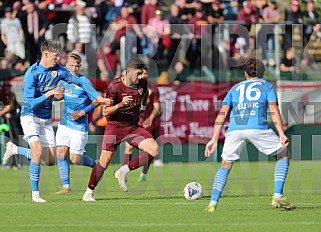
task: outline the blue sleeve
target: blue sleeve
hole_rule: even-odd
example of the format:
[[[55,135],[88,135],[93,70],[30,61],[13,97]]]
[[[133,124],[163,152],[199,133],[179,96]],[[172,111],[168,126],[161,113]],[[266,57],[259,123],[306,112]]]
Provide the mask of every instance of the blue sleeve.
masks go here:
[[[92,100],[96,99],[99,95],[95,89],[92,84],[86,77],[82,76],[81,77],[77,79],[80,81],[79,86],[81,86],[87,93],[88,97]]]
[[[29,105],[30,109],[35,109],[37,108],[48,99],[46,97],[44,94],[39,97],[35,98],[36,94],[36,88],[34,79],[34,75],[32,74],[30,70],[28,71],[27,71],[24,77],[24,99],[25,103]]]
[[[268,87],[267,96],[267,102],[269,102],[274,101],[278,103],[278,100],[277,95],[274,88],[272,84],[269,83]]]
[[[92,103],[88,105],[83,109],[85,112],[87,114],[92,111],[96,108],[96,105]]]
[[[62,78],[62,79],[68,83],[73,83],[79,86],[86,91],[87,94],[91,100],[93,100],[97,98],[99,96],[97,92],[94,88],[92,84],[86,77],[82,76],[78,77],[71,74],[69,71],[65,70],[61,72]]]

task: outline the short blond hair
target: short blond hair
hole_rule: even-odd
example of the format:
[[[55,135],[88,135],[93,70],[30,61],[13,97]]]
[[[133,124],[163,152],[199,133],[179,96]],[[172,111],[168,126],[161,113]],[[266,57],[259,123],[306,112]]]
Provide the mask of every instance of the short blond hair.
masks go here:
[[[81,56],[78,54],[74,52],[70,52],[69,54],[68,52],[67,59],[70,58],[72,58],[78,61],[79,64],[81,64],[82,60]]]

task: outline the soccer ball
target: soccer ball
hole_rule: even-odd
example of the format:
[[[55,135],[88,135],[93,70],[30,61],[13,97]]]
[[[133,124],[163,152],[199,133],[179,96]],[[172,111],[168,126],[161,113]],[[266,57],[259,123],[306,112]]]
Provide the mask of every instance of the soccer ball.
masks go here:
[[[200,183],[196,182],[189,182],[184,188],[184,197],[189,200],[194,200],[202,198],[203,194],[203,189]]]

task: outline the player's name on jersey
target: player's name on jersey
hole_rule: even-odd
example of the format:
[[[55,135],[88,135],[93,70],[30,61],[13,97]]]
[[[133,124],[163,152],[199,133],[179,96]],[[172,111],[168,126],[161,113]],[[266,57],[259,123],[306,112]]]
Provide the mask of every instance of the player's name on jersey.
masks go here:
[[[259,102],[245,102],[237,104],[236,109],[237,110],[242,110],[246,109],[259,108]]]

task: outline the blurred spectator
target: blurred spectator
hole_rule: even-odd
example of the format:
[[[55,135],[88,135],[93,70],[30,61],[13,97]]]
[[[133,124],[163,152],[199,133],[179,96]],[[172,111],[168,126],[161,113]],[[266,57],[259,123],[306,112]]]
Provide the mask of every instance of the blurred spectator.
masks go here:
[[[211,45],[211,40],[207,39],[209,35],[208,30],[209,32],[209,26],[205,13],[202,8],[197,8],[194,16],[190,19],[188,23],[191,28],[191,31],[194,31],[194,37],[190,46],[188,50],[188,60],[192,69],[200,69],[201,67],[201,63],[208,60],[209,59],[202,59],[205,58],[208,54],[208,49],[209,49]]]
[[[166,50],[168,54],[168,51],[171,47],[170,29],[170,25],[168,20],[163,17],[164,12],[160,10],[156,10],[155,15],[154,17],[150,18],[148,22],[148,26],[145,27],[149,41],[152,45],[154,47],[152,51],[156,51],[156,53],[152,53],[153,57],[156,62],[161,62],[163,59],[164,51]]]
[[[229,41],[221,40],[217,47],[214,47],[213,54],[213,68],[224,71],[222,70],[227,70],[229,67],[230,49],[230,45]]]
[[[113,43],[114,47],[112,48],[117,49],[121,48],[120,47],[120,40],[122,36],[126,36],[126,43],[125,60],[125,64],[133,55],[133,50],[136,44],[137,38],[136,34],[137,35],[141,38],[143,37],[143,34],[140,29],[135,18],[129,14],[128,9],[127,7],[122,7],[121,10],[121,15],[117,17],[113,23],[111,25],[111,29],[115,31],[115,35]]]
[[[9,69],[10,67],[10,65],[7,59],[3,58],[5,59],[1,59],[0,65],[1,69]]]
[[[170,24],[171,40],[171,48],[169,52],[169,61],[175,64],[178,60],[182,60],[185,58],[185,54],[182,54],[178,49],[180,44],[180,46],[181,50],[186,51],[182,47],[186,46],[186,40],[182,39],[182,35],[189,35],[189,39],[193,37],[193,35],[190,31],[189,27],[183,21],[179,16],[179,8],[176,4],[172,4],[170,7],[170,11],[168,15],[166,17],[168,20]]]
[[[296,64],[296,62],[294,48],[290,47],[286,50],[285,56],[282,59],[280,65],[280,71],[285,72],[292,72],[297,71]]]
[[[81,64],[80,70],[82,74],[83,73],[88,69],[88,65],[86,53],[85,55],[84,51],[84,47],[82,43],[77,41],[77,42],[74,43],[74,47],[72,52],[74,52],[78,54],[81,58],[82,59]]]
[[[235,48],[233,57],[237,58],[238,59],[247,59],[248,57],[248,55],[245,50],[246,50],[247,43],[245,39],[246,38],[240,37],[239,36],[236,40],[235,44]]]
[[[315,9],[315,4],[313,0],[307,0],[306,9],[302,14],[303,15],[304,29],[304,44],[307,44],[308,41],[313,32],[313,25],[317,24],[319,21],[320,20],[319,15]]]
[[[208,22],[214,25],[213,29],[215,29],[215,26],[223,22],[225,17],[224,18],[223,10],[221,6],[221,4],[220,0],[214,0],[211,5],[211,7],[206,14]]]
[[[43,13],[48,20],[48,25],[51,24],[56,25],[54,24],[62,23],[66,23],[70,16],[70,12],[74,9],[73,8],[76,4],[76,0],[40,0],[37,6]],[[70,11],[58,11],[55,9],[60,8],[70,9]],[[30,0],[33,1],[35,0]]]
[[[0,40],[0,57],[4,57],[5,51],[5,46],[1,39]],[[0,35],[2,33],[1,30],[1,26],[0,29]]]
[[[9,136],[11,141],[15,144],[19,146],[21,144],[20,141],[22,141],[23,132],[20,121],[20,117],[21,105],[17,102],[16,97],[16,95],[11,91],[10,90],[9,95],[13,106],[12,110],[5,114],[6,122],[9,126],[10,127],[10,131],[8,133]],[[13,162],[8,162],[13,165],[12,166],[12,167],[16,167],[18,169],[22,168],[22,165],[23,157],[18,155],[14,155],[13,158]],[[9,88],[12,86],[10,84],[6,86]]]
[[[245,1],[243,2],[243,6],[242,8],[237,15],[237,20],[241,22],[239,23],[244,23],[248,30],[249,32],[251,29],[251,25],[259,21],[259,15],[257,11],[256,12],[256,7],[252,5],[250,1]]]
[[[143,0],[124,0],[124,4],[122,5],[128,5],[129,11],[129,12],[136,20],[140,25],[141,23],[142,9],[145,4],[145,1]],[[159,6],[161,5],[158,0],[157,3],[158,1],[157,5]],[[146,0],[146,4],[148,1],[150,0]]]
[[[236,20],[239,8],[239,5],[237,0],[233,0],[229,1],[225,1],[225,3],[223,5],[223,11],[225,20]]]
[[[120,76],[121,70],[121,69],[118,56],[113,49],[110,43],[108,41],[103,44],[103,45],[102,49],[97,53],[97,65],[99,73],[100,79],[103,80],[113,80],[115,77]]]
[[[223,22],[225,17],[224,16],[223,9],[220,0],[215,0],[211,3],[211,7],[208,9],[206,14],[208,22],[212,24],[212,34],[214,39],[215,37],[216,30],[219,30],[218,25],[222,23]]]
[[[28,66],[25,60],[26,59],[17,58],[14,64],[13,63],[13,67],[17,70],[22,71],[20,72],[25,72],[27,70]]]
[[[6,17],[1,20],[1,39],[6,46],[6,49],[11,53],[23,59],[25,58],[24,36],[20,20],[18,18],[12,17],[12,13],[13,11],[11,7],[7,7],[5,10],[5,16]]]
[[[75,11],[74,15],[69,19],[67,27],[67,37],[70,43],[73,44],[76,42],[79,42],[83,44],[89,44],[91,41],[92,30],[91,29],[90,21],[89,17],[85,14],[85,10],[86,2],[79,0],[76,1]]]
[[[263,11],[267,6],[268,8],[268,2],[269,4],[270,0],[254,0],[256,1],[251,1],[251,2],[256,8],[256,10],[260,17],[260,20],[264,19],[263,18]]]
[[[26,37],[25,40],[26,56],[26,60],[30,63],[35,63],[40,56],[40,46],[44,39],[44,35],[48,26],[48,21],[36,7],[34,2],[30,1],[24,6],[25,10],[21,16],[21,21],[23,30]]]
[[[285,19],[286,23],[285,28],[285,33],[283,37],[283,50],[286,51],[291,45],[292,47],[292,24],[302,24],[303,22],[303,18],[302,13],[300,8],[300,4],[298,0],[292,0],[292,1],[290,4],[290,9],[285,9]]]
[[[96,32],[99,37],[103,35],[108,25],[106,25],[107,23],[106,16],[109,9],[113,4],[112,2],[115,0],[106,1],[100,0],[96,0],[94,5],[96,13],[97,13],[97,17],[95,22],[97,27]]]
[[[18,0],[14,2],[12,6],[13,11],[12,12],[12,18],[19,18],[21,17],[22,7],[23,6],[21,1]]]
[[[120,15],[120,11],[118,11],[115,5],[115,0],[111,0],[109,1],[105,1],[108,3],[106,3],[108,8],[104,18],[106,22],[106,27],[108,27],[110,23],[112,23],[116,18],[117,17]]]
[[[54,0],[40,0],[37,6],[40,11],[41,9],[41,13],[48,19],[48,26],[49,24],[53,24],[53,25],[57,23],[56,19],[58,14],[57,13],[54,9],[57,7],[61,6],[62,2],[63,1],[58,2],[59,0],[58,1]],[[32,0],[26,0],[29,1],[34,1]]]
[[[141,13],[141,24],[143,24],[147,25],[150,19],[156,16],[155,15],[156,10],[158,10],[161,8],[157,5],[158,1],[159,0],[150,0],[145,2],[148,2],[146,3],[142,6]]]
[[[274,32],[274,26],[268,25],[263,24],[258,36],[258,43],[262,49],[262,57],[264,65],[268,63],[269,67],[270,66],[274,66],[275,64],[274,49],[275,35],[270,33]],[[263,16],[263,21],[268,24],[274,24],[280,21],[281,14],[280,13],[276,0],[270,0],[268,7],[266,7],[263,11],[262,18]],[[262,35],[262,37],[259,36]],[[267,61],[268,58],[268,62]]]
[[[176,0],[175,2],[176,4],[179,8],[179,16],[184,23],[187,23],[192,17],[194,15],[195,9],[203,7],[201,6],[203,5],[199,2],[196,2],[192,1],[191,3],[187,3],[187,1],[185,0]]]
[[[178,85],[183,82],[186,82],[187,80],[188,74],[190,70],[188,70],[188,68],[180,61],[176,63],[174,67],[174,72],[176,75],[175,79],[173,83],[174,85]],[[170,76],[172,72],[169,72],[169,74]]]

